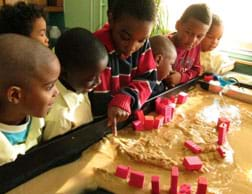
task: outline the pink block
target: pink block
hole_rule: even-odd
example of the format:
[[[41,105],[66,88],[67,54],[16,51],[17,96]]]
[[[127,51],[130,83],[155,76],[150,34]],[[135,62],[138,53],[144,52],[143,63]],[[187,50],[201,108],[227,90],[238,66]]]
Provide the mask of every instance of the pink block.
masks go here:
[[[128,183],[129,185],[135,187],[139,188],[143,188],[144,180],[144,174],[140,172],[135,171],[131,171],[130,174],[130,179]]]
[[[146,117],[145,115],[144,126],[145,131],[146,130],[150,130],[154,128],[154,116],[147,115]]]
[[[219,126],[218,129],[218,143],[219,145],[223,145],[225,143],[226,139],[226,127],[223,127]]]
[[[170,100],[172,103],[176,103],[176,97],[174,96],[170,96]]]
[[[159,176],[152,176],[151,179],[152,190],[152,194],[160,194],[160,182],[159,184],[160,179]]]
[[[177,104],[182,104],[186,102],[188,97],[188,94],[184,92],[180,92],[178,95],[177,102]]]
[[[115,176],[117,176],[124,179],[127,179],[130,169],[128,166],[120,165],[118,165],[115,173]]]
[[[223,117],[220,117],[218,120],[217,125],[217,129],[218,131],[219,127],[226,128],[226,132],[230,131],[229,130],[230,122],[227,118]]]
[[[189,184],[183,184],[180,186],[179,193],[184,194],[191,194],[191,185]]]
[[[184,167],[188,170],[198,170],[202,167],[203,163],[202,162],[198,156],[188,156],[184,158],[183,163]]]
[[[173,102],[168,98],[161,98],[160,104],[161,103],[165,105],[168,105]]]
[[[132,122],[133,129],[136,131],[143,131],[144,129],[143,123],[139,120],[136,120]]]
[[[222,147],[220,146],[218,146],[216,150],[217,150],[218,154],[219,153],[222,158],[225,158],[226,154],[226,153]]]
[[[135,112],[135,116],[137,120],[140,120],[144,125],[144,115],[143,110],[136,110]]]
[[[157,129],[163,126],[164,120],[164,116],[163,115],[159,115],[155,117],[154,124],[154,128]]]
[[[171,170],[171,183],[170,194],[177,194],[178,179],[179,173],[178,167],[174,166],[173,166]]]
[[[196,194],[206,194],[207,192],[207,187],[208,183],[206,178],[201,176],[198,178],[198,183],[197,190]]]
[[[202,150],[201,147],[196,144],[192,141],[191,140],[187,140],[186,142],[185,140],[184,146],[191,150],[193,153],[197,153],[195,154],[201,153]]]

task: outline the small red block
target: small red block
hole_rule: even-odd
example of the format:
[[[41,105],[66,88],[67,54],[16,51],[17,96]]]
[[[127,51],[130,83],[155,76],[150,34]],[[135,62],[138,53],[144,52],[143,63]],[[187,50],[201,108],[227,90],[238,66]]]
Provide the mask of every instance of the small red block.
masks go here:
[[[196,144],[192,141],[191,140],[187,140],[186,142],[185,140],[184,146],[191,150],[192,152],[198,154],[196,153],[201,153],[202,150],[201,147]]]
[[[170,101],[173,103],[177,102],[176,101],[176,97],[174,96],[170,96]]]
[[[218,146],[217,149],[216,149],[222,158],[225,158],[226,154],[226,152],[224,150],[221,146]]]
[[[183,164],[187,170],[198,170],[202,167],[203,163],[202,162],[198,156],[188,156],[184,158],[183,163]]]
[[[218,119],[217,126],[217,131],[220,127],[225,128],[226,128],[226,132],[230,131],[229,130],[230,122],[227,118],[223,117],[221,117]]]
[[[179,193],[184,194],[191,194],[191,185],[189,184],[183,184],[180,186]]]
[[[144,125],[144,115],[143,110],[136,110],[135,112],[135,116],[137,120],[140,120]]]
[[[145,115],[144,126],[145,131],[146,130],[150,130],[154,128],[154,116],[147,115],[146,117]]]
[[[178,167],[174,166],[173,166],[171,170],[171,183],[170,194],[177,194],[178,179],[179,173]]]
[[[130,179],[128,184],[131,186],[139,188],[143,188],[144,180],[144,174],[140,172],[135,171],[131,171],[130,174]]]
[[[159,176],[152,176],[151,179],[152,190],[152,194],[160,194],[160,182],[159,184],[160,179]]]
[[[184,92],[180,92],[178,95],[177,102],[177,104],[182,104],[186,102],[188,97],[188,94]]]
[[[164,122],[164,116],[163,115],[159,115],[155,117],[154,124],[154,128],[157,129],[163,126]]]
[[[167,105],[168,105],[173,102],[168,98],[161,98],[160,104],[161,103]]]
[[[127,179],[130,169],[128,166],[120,165],[118,165],[116,170],[115,175],[121,178],[126,179]]]
[[[226,139],[226,127],[223,127],[219,126],[218,129],[218,143],[219,145],[223,145],[225,143]]]
[[[136,120],[132,122],[133,129],[136,131],[143,131],[144,129],[144,127],[141,121],[140,120]]]
[[[212,75],[204,75],[204,79],[203,77],[204,81],[208,82],[214,79],[214,76]]]
[[[206,178],[201,176],[198,178],[198,183],[197,190],[196,194],[206,194],[207,192],[207,187],[208,183]]]

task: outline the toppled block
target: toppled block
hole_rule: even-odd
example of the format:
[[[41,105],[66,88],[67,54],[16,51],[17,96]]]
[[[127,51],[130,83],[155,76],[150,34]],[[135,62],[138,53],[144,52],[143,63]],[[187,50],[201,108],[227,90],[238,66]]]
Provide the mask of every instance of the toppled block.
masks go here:
[[[182,194],[191,194],[191,185],[189,184],[183,184],[180,186],[179,193]]]
[[[193,153],[197,153],[195,154],[201,153],[202,150],[201,147],[196,144],[192,141],[191,140],[187,140],[186,142],[185,140],[184,146],[191,150]]]
[[[227,118],[223,117],[221,117],[218,119],[217,126],[217,130],[219,130],[220,126],[222,128],[226,128],[226,132],[230,131],[229,130],[230,122]]]
[[[130,169],[128,166],[120,165],[118,165],[116,169],[115,176],[125,179],[127,179]]]
[[[144,180],[144,174],[140,172],[135,171],[131,171],[130,174],[130,179],[128,183],[129,185],[135,187],[139,188],[143,188]]]
[[[226,153],[224,149],[220,146],[218,146],[216,150],[217,150],[217,151],[223,159],[224,158],[226,157]]]
[[[183,163],[184,167],[188,170],[197,170],[201,169],[201,168],[203,164],[201,160],[198,156],[186,156],[183,161]]]

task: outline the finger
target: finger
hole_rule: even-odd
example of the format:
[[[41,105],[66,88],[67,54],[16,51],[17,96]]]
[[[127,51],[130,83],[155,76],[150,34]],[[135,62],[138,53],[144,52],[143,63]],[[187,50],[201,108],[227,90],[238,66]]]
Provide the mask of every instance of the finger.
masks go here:
[[[117,119],[118,118],[114,117],[112,123],[112,133],[115,135],[113,136],[117,136]]]

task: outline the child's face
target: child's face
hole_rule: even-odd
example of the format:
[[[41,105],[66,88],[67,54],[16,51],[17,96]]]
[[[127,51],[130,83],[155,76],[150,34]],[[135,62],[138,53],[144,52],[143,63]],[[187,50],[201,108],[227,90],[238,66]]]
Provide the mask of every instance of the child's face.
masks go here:
[[[151,33],[153,25],[153,22],[149,21],[145,21],[139,20],[131,16],[127,15],[122,15],[121,17],[115,20],[110,18],[111,34],[114,46],[117,52],[120,56],[122,58],[127,58],[142,47],[145,42],[149,37]]]
[[[161,60],[157,63],[157,79],[160,81],[166,78],[172,71],[172,66],[175,62],[177,56],[175,52],[173,53],[169,54],[171,55],[162,56]]]
[[[67,74],[72,76],[68,76],[67,81],[76,92],[77,93],[83,93],[92,91],[101,81],[100,78],[100,74],[106,67],[108,62],[108,58],[107,55],[104,59],[100,60],[96,67],[98,67],[92,70],[83,72],[77,72]]]
[[[47,65],[48,66],[42,66],[45,68],[40,68],[40,72],[39,73],[38,72],[36,77],[32,78],[31,79],[29,86],[27,87],[23,93],[22,104],[23,102],[23,109],[26,110],[26,113],[32,116],[41,117],[47,116],[46,115],[53,104],[55,100],[55,99],[59,92],[55,85],[55,83],[58,79],[60,72],[60,65],[57,59],[55,57],[55,59],[52,63]]]
[[[177,39],[175,43],[178,47],[189,50],[193,48],[198,45],[205,36],[209,28],[209,26],[205,24],[194,18],[190,18],[185,22],[178,21],[176,25],[177,33]]]
[[[46,35],[46,22],[43,17],[39,17],[41,18],[37,18],[34,22],[33,25],[33,29],[30,35],[30,37],[34,39],[39,41],[40,42],[44,45],[48,47],[49,46],[48,41],[48,39]]]
[[[219,24],[221,25],[213,25],[206,35],[204,39],[202,40],[201,45],[201,50],[205,52],[208,51],[210,51],[214,49],[218,46],[220,40],[223,34],[223,25]]]

